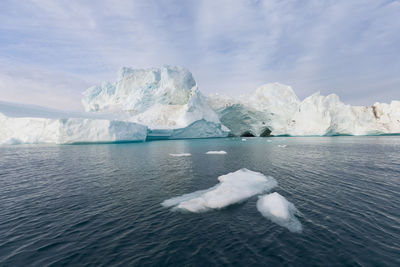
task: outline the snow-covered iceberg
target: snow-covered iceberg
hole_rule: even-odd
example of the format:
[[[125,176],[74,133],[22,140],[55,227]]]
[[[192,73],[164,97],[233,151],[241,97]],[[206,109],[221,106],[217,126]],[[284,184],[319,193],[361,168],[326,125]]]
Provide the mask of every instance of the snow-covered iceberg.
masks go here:
[[[228,127],[233,135],[240,136],[257,136],[280,135],[302,136],[347,135],[372,135],[400,133],[400,101],[393,101],[389,104],[377,103],[371,106],[352,106],[344,104],[337,95],[332,94],[324,97],[318,93],[312,95],[301,101],[297,97],[291,87],[277,83],[262,86],[248,95],[235,99],[218,95],[210,95],[207,102],[217,113],[222,124]]]
[[[169,199],[162,202],[162,205],[166,207],[172,207],[176,210],[180,210],[192,212],[203,212],[212,209],[220,209],[225,207],[245,200],[255,195],[268,191],[277,186],[277,182],[272,176],[266,176],[261,173],[252,171],[244,168],[234,172],[226,174],[218,177],[219,183],[213,187]]]
[[[298,233],[302,232],[302,226],[300,222],[296,217],[296,215],[300,215],[299,211],[296,208],[292,203],[286,200],[283,196],[276,192],[259,197],[256,205],[258,210],[263,216],[280,225],[287,228],[289,231]]]
[[[79,118],[57,119],[26,117],[10,117],[0,113],[0,144],[39,144],[44,143],[65,144],[95,142],[112,142],[135,141],[145,141],[147,133],[147,127],[145,126],[130,122],[112,120]]]
[[[119,73],[117,81],[113,83],[106,82],[99,86],[91,87],[84,92],[82,102],[86,111],[90,112],[117,113],[125,120],[146,125],[150,128],[149,136],[153,138],[175,139],[182,138],[223,137],[228,136],[229,130],[221,124],[217,115],[208,105],[205,97],[201,94],[191,73],[182,67],[165,66],[160,68],[138,69],[122,68]]]

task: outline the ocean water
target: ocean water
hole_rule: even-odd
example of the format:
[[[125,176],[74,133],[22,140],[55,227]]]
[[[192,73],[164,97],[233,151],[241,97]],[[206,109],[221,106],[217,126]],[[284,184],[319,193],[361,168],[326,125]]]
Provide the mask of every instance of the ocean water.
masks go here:
[[[158,141],[143,143],[43,146],[0,146],[0,266],[139,266],[143,265],[164,266],[207,266],[211,265],[274,266],[278,265],[313,266],[400,266],[400,136],[383,136],[379,137],[249,138],[244,143],[240,138]],[[160,206],[164,200],[187,193],[209,188],[218,183],[217,176],[245,168],[274,177],[280,184],[270,192],[277,192],[294,204],[301,214],[298,218],[303,228],[302,233],[294,233],[262,216],[256,208],[257,196],[220,210],[213,210],[203,213],[182,213]],[[205,155],[208,150],[225,150],[227,155]],[[169,153],[192,153],[190,157],[171,157]]]

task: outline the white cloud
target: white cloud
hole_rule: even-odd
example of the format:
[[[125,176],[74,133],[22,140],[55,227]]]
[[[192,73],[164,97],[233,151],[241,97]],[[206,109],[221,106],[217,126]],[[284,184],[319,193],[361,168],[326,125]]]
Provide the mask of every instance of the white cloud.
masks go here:
[[[91,83],[114,78],[119,66],[147,67],[174,64],[188,67],[193,73],[202,91],[208,93],[216,91],[230,95],[239,95],[250,91],[264,83],[277,81],[292,85],[301,99],[318,90],[325,94],[336,92],[345,102],[355,104],[370,104],[376,101],[388,101],[395,98],[400,99],[400,82],[398,76],[400,72],[400,55],[398,51],[400,40],[400,3],[396,1],[344,1],[250,1],[172,1],[53,1],[36,0],[32,1],[5,1],[0,12],[0,62],[8,62],[0,65],[0,99],[7,100],[19,99],[22,92],[28,102],[49,106],[51,102],[62,108],[79,107],[79,95],[57,99],[61,95],[83,91]],[[10,62],[14,69],[11,77],[6,71]],[[38,100],[37,91],[43,95]]]

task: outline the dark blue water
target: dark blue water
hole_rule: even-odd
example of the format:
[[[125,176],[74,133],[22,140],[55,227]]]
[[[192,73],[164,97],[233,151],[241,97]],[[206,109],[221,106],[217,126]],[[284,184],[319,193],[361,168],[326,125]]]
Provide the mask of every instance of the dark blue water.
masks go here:
[[[224,139],[161,141],[128,144],[0,147],[0,266],[50,266],[67,265],[72,266],[89,265],[93,266],[184,265],[204,266],[211,265],[305,265],[400,266],[400,136],[374,137],[272,138],[249,138],[246,143],[238,139]],[[243,167],[272,176],[280,183],[276,190],[294,204],[302,214],[299,219],[303,226],[302,234],[293,233],[263,217],[256,209],[257,196],[225,209],[198,214],[174,212],[159,205],[165,199],[213,186],[217,183],[217,176],[238,170]],[[226,150],[228,155],[204,155],[208,150]],[[168,153],[192,153],[192,157],[176,158]],[[288,144],[284,149],[277,144]]]

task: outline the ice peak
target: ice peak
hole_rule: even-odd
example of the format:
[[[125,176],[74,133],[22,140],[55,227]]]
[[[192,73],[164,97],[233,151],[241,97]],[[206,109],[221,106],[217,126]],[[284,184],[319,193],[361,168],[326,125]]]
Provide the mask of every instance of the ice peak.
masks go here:
[[[100,86],[95,86],[88,89],[84,92],[82,102],[86,111],[100,111],[108,113],[119,113],[127,115],[131,121],[151,126],[152,128],[165,127],[185,127],[199,120],[205,120],[216,124],[220,124],[218,117],[214,111],[209,107],[206,100],[198,89],[196,82],[191,72],[183,67],[167,65],[159,68],[135,69],[128,67],[122,67],[119,71],[117,82],[111,83],[104,83]]]
[[[122,111],[142,112],[154,104],[183,105],[187,103],[190,97],[191,93],[197,86],[192,74],[186,69],[181,67],[168,65],[160,68],[136,69],[128,67],[122,67],[119,71],[116,83],[105,82],[100,86],[94,86],[86,90],[83,94],[82,102],[86,111],[113,111],[117,110]]]

